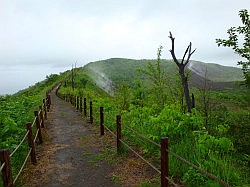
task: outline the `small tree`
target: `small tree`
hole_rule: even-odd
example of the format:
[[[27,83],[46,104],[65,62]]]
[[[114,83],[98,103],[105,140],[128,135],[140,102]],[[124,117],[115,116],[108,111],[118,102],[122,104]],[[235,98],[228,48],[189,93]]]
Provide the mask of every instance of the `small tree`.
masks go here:
[[[247,10],[245,9],[240,11],[239,10],[239,15],[243,24],[243,26],[233,27],[227,30],[229,37],[228,39],[216,39],[216,43],[220,46],[228,47],[232,47],[236,54],[240,55],[241,57],[246,59],[246,61],[239,61],[238,64],[242,66],[243,73],[245,78],[245,82],[248,87],[250,87],[250,68],[249,70],[250,64],[250,17]],[[240,35],[243,35],[243,43],[240,47],[239,43],[241,43],[241,40],[239,38]]]
[[[161,57],[162,47],[161,45],[158,49],[157,56],[157,61],[155,65],[150,62],[148,64],[146,69],[139,69],[140,72],[148,76],[146,77],[152,82],[153,88],[153,92],[157,99],[158,105],[162,108],[164,107],[166,100],[166,88],[167,78],[166,73],[162,67],[161,62]]]
[[[183,88],[185,98],[188,109],[188,112],[191,112],[191,110],[194,106],[194,98],[192,94],[192,99],[191,99],[189,90],[188,81],[187,74],[186,76],[185,69],[186,65],[188,64],[191,56],[195,51],[194,49],[192,52],[192,45],[191,41],[187,48],[181,61],[180,63],[179,60],[177,60],[174,49],[175,45],[174,43],[175,37],[174,39],[170,31],[170,35],[169,38],[170,38],[172,43],[172,47],[170,51],[171,54],[174,61],[175,62],[179,69],[179,75],[180,75]],[[185,60],[186,55],[187,55],[187,59]]]
[[[149,92],[153,95],[152,96],[155,104],[157,102],[159,109],[163,108],[167,102],[172,102],[172,101],[176,102],[176,98],[180,95],[179,91],[177,87],[178,83],[176,85],[174,81],[176,81],[176,77],[174,74],[168,73],[164,67],[163,62],[161,58],[161,55],[163,47],[161,45],[158,49],[157,54],[157,59],[156,63],[149,62],[145,69],[137,69],[146,76],[149,81],[151,86],[152,86]]]

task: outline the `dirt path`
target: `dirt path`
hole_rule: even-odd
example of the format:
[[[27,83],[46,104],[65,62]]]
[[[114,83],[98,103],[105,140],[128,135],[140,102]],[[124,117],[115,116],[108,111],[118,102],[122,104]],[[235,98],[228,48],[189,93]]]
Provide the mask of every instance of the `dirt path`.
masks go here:
[[[31,169],[33,173],[26,177],[26,182],[25,186],[50,187],[78,186],[81,187],[95,187],[104,186],[108,187],[119,186],[113,182],[111,178],[112,166],[110,165],[102,159],[98,159],[102,145],[100,144],[92,144],[93,136],[99,137],[98,131],[93,129],[92,125],[88,124],[74,108],[68,103],[58,98],[53,91],[51,94],[52,102],[52,110],[49,115],[48,121],[46,121],[46,132],[47,141],[45,141],[38,152],[38,164]],[[27,177],[29,181],[33,181],[27,183]]]

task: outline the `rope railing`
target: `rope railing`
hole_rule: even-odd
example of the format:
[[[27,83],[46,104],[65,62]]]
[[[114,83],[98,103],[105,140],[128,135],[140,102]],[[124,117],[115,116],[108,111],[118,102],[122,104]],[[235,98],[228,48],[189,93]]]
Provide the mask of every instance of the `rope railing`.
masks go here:
[[[27,137],[29,132],[28,130],[19,144],[12,152],[10,155],[11,158],[15,153],[21,146]]]
[[[0,169],[0,173],[2,171],[6,164],[5,165],[5,161],[1,166]]]
[[[34,138],[33,143],[35,143],[38,136],[39,130],[37,130]]]
[[[146,140],[156,146],[160,148],[161,147],[160,144],[158,144],[152,140],[143,135],[136,131],[126,125],[123,125],[125,128],[134,133],[140,137]]]
[[[212,174],[206,171],[192,163],[186,160],[180,156],[172,152],[168,149],[165,149],[165,151],[182,162],[190,166],[195,169],[201,173],[202,173],[211,179],[221,184],[222,186],[229,187],[229,184],[218,178]],[[123,144],[136,155],[149,165],[151,167],[159,173],[161,173],[162,172],[144,158],[132,148],[125,142],[120,138],[117,138],[117,141],[119,141]],[[134,130],[128,126],[123,124],[122,126],[123,126],[128,130],[132,132],[143,139],[150,143],[151,143],[159,148],[161,148],[161,145],[152,140],[138,132]],[[91,116],[93,113],[93,108],[98,111],[98,108],[92,105],[92,101],[90,105],[92,112],[91,110],[90,115],[89,117],[96,120],[98,118]],[[108,126],[103,124],[105,129],[111,133],[114,137],[118,137],[118,134],[116,134],[107,127]],[[173,182],[174,181],[167,176],[163,176],[174,186],[178,186],[177,184]],[[105,116],[109,118],[110,119],[115,119],[113,115],[112,117],[109,113],[105,113]],[[86,110],[86,106],[85,104],[85,108]],[[85,118],[87,116],[86,114]]]
[[[33,127],[35,124],[37,116],[36,118],[36,115],[32,123],[31,127]]]
[[[109,113],[105,113],[105,116],[109,117],[109,118],[114,120],[115,122],[115,117],[110,115]]]
[[[113,132],[105,125],[104,124],[105,129],[107,129],[114,137],[118,136]]]
[[[169,150],[166,150],[167,152],[173,156],[178,159],[182,162],[192,167],[201,173],[205,174],[207,176],[215,181],[216,181],[222,185],[226,187],[230,187],[230,185],[218,178],[212,174],[206,171],[192,163],[186,160],[178,155],[174,153]]]
[[[161,174],[161,171],[148,161],[142,156],[138,153],[126,143],[122,140],[120,140],[125,146],[137,156],[141,159],[152,168],[159,174]],[[172,184],[177,187],[179,186],[177,184],[173,182],[173,180],[168,177],[165,178]]]
[[[14,185],[22,172],[24,168],[31,153],[32,149],[30,148],[28,153],[26,157],[22,166],[21,167],[21,168],[18,173],[13,182]]]
[[[165,150],[171,155],[178,159],[182,162],[192,167],[198,171],[204,174],[210,178],[216,181],[222,185],[225,186],[229,186],[228,184],[223,181],[212,174],[206,171],[201,168],[200,168],[194,164],[181,157],[168,149]],[[151,143],[160,148],[161,146],[155,142],[153,141],[141,134],[129,127],[125,125],[123,125],[125,128],[132,132],[136,134],[140,137],[146,140]]]
[[[46,97],[46,99],[43,99],[46,101],[43,105],[39,107],[39,110],[34,112],[35,116],[32,123],[28,123],[26,124],[27,130],[25,134],[22,139],[17,146],[11,153],[6,149],[1,149],[0,151],[1,157],[1,162],[2,164],[0,168],[0,172],[2,172],[2,174],[3,186],[6,187],[11,186],[16,183],[26,164],[29,157],[30,156],[31,156],[31,160],[33,164],[36,163],[35,147],[34,145],[37,139],[39,139],[39,143],[42,143],[42,139],[41,130],[40,128],[43,124],[46,117],[45,115],[50,107],[51,103],[50,98],[50,96],[47,92]],[[12,176],[11,159],[21,147],[26,139],[28,140],[28,144],[30,148],[23,162],[21,167],[18,171],[18,174],[16,175],[14,180],[12,180],[13,174]],[[32,129],[35,125],[36,123],[36,127],[35,136],[33,136],[32,131]],[[40,115],[44,112],[44,115]]]

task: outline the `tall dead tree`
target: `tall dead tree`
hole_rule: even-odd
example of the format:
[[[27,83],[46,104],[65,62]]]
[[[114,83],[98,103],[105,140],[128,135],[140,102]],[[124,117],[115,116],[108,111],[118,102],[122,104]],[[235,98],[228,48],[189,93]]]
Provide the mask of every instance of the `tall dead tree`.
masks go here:
[[[170,51],[171,54],[174,61],[178,67],[179,68],[179,72],[181,79],[184,92],[184,94],[186,102],[188,108],[188,112],[191,112],[191,110],[194,106],[194,98],[191,99],[189,91],[187,75],[185,73],[185,68],[186,66],[189,62],[191,56],[195,51],[196,49],[192,51],[192,45],[191,41],[187,48],[181,61],[181,63],[176,57],[174,49],[175,45],[174,40],[176,39],[174,38],[173,37],[171,31],[170,34],[169,38],[170,38],[172,43],[172,47]],[[185,61],[185,57],[187,56],[187,58]]]

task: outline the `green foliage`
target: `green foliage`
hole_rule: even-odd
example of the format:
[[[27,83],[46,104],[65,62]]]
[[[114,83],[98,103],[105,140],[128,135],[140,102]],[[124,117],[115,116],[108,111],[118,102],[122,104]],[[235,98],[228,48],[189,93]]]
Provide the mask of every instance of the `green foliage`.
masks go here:
[[[176,79],[167,73],[168,65],[164,60],[160,61],[160,49],[158,52],[158,61],[144,61],[144,66],[138,62],[143,62],[123,59],[111,59],[97,63],[91,63],[83,68],[79,68],[78,72],[75,78],[76,89],[74,91],[68,84],[61,87],[59,91],[63,93],[79,95],[86,97],[88,101],[93,100],[95,123],[99,124],[99,106],[103,106],[105,113],[105,125],[112,130],[115,130],[115,116],[122,113],[123,140],[131,145],[141,150],[143,154],[153,160],[159,160],[160,154],[159,149],[123,127],[128,126],[159,144],[160,137],[169,137],[169,149],[173,152],[232,185],[243,185],[249,183],[249,169],[248,165],[249,157],[248,149],[249,143],[249,137],[248,133],[249,129],[249,92],[242,88],[218,92],[210,91],[208,100],[211,112],[209,115],[209,120],[205,123],[203,111],[201,110],[203,106],[202,99],[201,92],[196,91],[195,96],[201,99],[197,99],[197,108],[192,111],[192,113],[183,114],[181,99],[181,94],[177,95],[180,82]],[[186,186],[218,186],[220,185],[172,156],[170,156],[170,174],[174,179],[184,182]],[[116,87],[114,97],[110,96],[100,89],[93,78],[98,75],[101,77],[105,77],[116,83]],[[164,88],[161,94],[165,94],[164,103],[158,102],[159,96],[157,89],[162,86]],[[172,88],[174,97],[171,97],[171,93],[167,88]],[[175,82],[171,85],[168,85],[163,81]],[[115,71],[118,66],[121,72]],[[143,69],[139,72],[133,69]],[[132,73],[127,72],[129,68]]]
[[[246,61],[239,61],[238,64],[242,66],[242,69],[245,77],[245,81],[246,85],[250,86],[250,68],[249,70],[250,62],[250,36],[249,32],[250,24],[250,17],[247,9],[244,9],[239,11],[239,15],[241,19],[243,26],[233,27],[229,28],[227,32],[230,38],[226,39],[216,39],[216,44],[217,42],[218,46],[231,47],[237,54],[246,59]],[[244,42],[240,47],[241,40],[239,36],[243,34],[243,38]]]
[[[119,109],[119,110],[120,115],[123,111],[127,111],[129,110],[129,106],[131,101],[131,90],[128,85],[129,84],[123,83],[121,84],[120,84],[119,88],[116,92],[115,97],[116,102]]]
[[[23,138],[26,132],[26,123],[34,121],[34,110],[37,110],[40,104],[42,104],[42,100],[45,96],[45,92],[51,89],[60,79],[64,78],[64,74],[60,75],[62,76],[57,75],[53,75],[47,76],[45,80],[41,82],[36,83],[35,85],[28,88],[20,91],[14,95],[0,96],[0,149],[7,149],[11,152],[18,146],[20,142]],[[15,177],[19,171],[23,163],[28,151],[28,144],[26,140],[24,142],[11,158],[11,162],[13,175]]]

